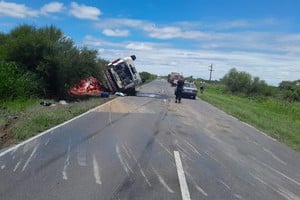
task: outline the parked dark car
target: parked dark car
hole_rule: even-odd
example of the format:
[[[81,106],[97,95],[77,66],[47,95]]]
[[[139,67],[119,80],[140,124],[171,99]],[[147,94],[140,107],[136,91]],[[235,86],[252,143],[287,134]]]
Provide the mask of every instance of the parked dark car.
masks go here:
[[[186,97],[194,99],[196,99],[197,93],[198,92],[197,88],[194,83],[189,82],[185,82],[183,87],[182,96],[182,97]]]

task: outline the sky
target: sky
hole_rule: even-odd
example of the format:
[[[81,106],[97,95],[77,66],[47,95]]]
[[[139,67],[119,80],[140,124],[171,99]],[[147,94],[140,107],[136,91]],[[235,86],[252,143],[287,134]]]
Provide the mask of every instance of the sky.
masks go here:
[[[283,81],[300,80],[300,0],[151,0],[140,1],[136,0],[83,0],[72,1],[60,0],[56,1],[46,0],[0,0],[0,32],[8,33],[19,25],[31,25],[39,28],[53,25],[61,30],[64,34],[72,39],[79,48],[86,46],[90,49],[97,50],[100,58],[110,61],[135,54],[137,58],[135,62],[137,70],[162,75],[166,75],[171,72],[180,72],[186,77],[191,76],[208,80],[210,76],[210,65],[212,65],[212,80],[219,80],[233,68],[250,74],[263,80],[268,84],[276,86]]]

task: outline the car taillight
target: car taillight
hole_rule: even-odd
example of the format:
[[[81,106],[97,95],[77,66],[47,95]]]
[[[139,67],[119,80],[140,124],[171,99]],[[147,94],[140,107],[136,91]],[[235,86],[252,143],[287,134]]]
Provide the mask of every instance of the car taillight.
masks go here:
[[[196,93],[197,91],[198,90],[193,90],[191,91]]]

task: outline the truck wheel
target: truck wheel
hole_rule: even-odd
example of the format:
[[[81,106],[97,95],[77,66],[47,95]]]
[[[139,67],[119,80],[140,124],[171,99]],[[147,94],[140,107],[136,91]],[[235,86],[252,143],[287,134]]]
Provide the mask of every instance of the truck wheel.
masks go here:
[[[126,94],[129,96],[136,96],[136,92],[135,88],[130,88],[126,90]]]

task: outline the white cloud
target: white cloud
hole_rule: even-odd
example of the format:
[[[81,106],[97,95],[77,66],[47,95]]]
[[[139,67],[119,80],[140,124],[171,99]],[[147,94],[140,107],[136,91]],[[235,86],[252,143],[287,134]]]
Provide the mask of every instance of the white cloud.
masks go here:
[[[177,27],[171,27],[165,26],[167,27],[158,28],[156,27],[151,30],[148,31],[148,35],[153,38],[160,39],[173,39],[178,38],[185,39],[202,40],[206,40],[210,38],[211,38],[212,35],[210,33],[199,31],[183,31],[181,28]]]
[[[7,16],[17,18],[35,17],[39,16],[38,15],[38,11],[33,10],[29,8],[26,5],[22,4],[12,3],[10,2],[0,1],[0,16]]]
[[[101,15],[101,11],[98,8],[84,5],[80,5],[75,2],[72,2],[71,4],[71,8],[70,13],[71,15],[77,18],[82,19],[98,20],[100,15]]]
[[[151,50],[153,49],[151,45],[143,43],[139,43],[135,42],[136,43],[130,43],[126,45],[127,50],[128,49],[135,50]]]
[[[297,80],[300,76],[300,62],[297,55],[292,55],[276,53],[237,51],[212,50],[198,49],[191,50],[167,47],[166,45],[161,45],[153,43],[144,43],[131,42],[115,45],[115,49],[111,46],[106,48],[101,47],[101,57],[108,60],[112,60],[120,57],[124,57],[133,54],[137,56],[136,64],[138,71],[146,71],[152,73],[165,75],[172,71],[177,71],[181,72],[186,76],[200,77],[205,79],[209,78],[209,66],[212,62],[214,70],[212,78],[214,80],[218,80],[221,78],[233,67],[240,71],[244,71],[250,73],[253,77],[256,76],[265,81],[269,84],[277,86],[282,80]],[[123,48],[125,44],[126,49]]]
[[[273,27],[278,25],[282,23],[281,21],[273,18],[265,18],[267,19],[251,20],[239,19],[228,21],[219,22],[215,23],[206,24],[203,26],[210,28],[212,28],[216,30],[238,29],[254,29],[264,27]]]
[[[129,35],[129,31],[127,30],[113,29],[115,30],[109,29],[104,29],[102,33],[107,36],[115,36],[113,37],[122,36],[127,36]]]
[[[123,18],[109,18],[111,19],[106,19],[102,20],[94,25],[98,28],[103,28],[101,29],[108,28],[112,29],[115,28],[122,28],[126,27],[137,28],[143,28],[151,26],[153,26],[153,24],[146,21],[140,20],[131,19]]]
[[[45,4],[40,10],[42,14],[55,13],[61,12],[63,10],[64,6],[64,4],[59,2],[50,2],[52,3]]]
[[[121,48],[125,46],[125,45],[121,43],[117,43],[109,42],[93,36],[89,35],[88,35],[84,37],[84,42],[83,40],[84,45],[86,45],[99,48],[108,47]]]

